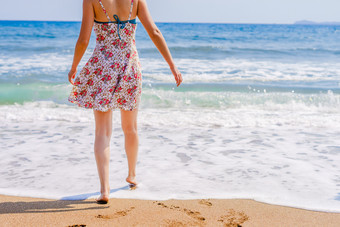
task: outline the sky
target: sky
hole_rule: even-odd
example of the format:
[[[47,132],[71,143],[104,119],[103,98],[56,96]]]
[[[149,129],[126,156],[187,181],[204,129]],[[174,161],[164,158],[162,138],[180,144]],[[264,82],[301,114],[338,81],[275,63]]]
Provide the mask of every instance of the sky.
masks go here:
[[[159,22],[178,22],[241,23],[270,23],[289,24],[299,20],[309,20],[319,22],[340,22],[340,0],[147,0],[148,6],[154,21]],[[64,21],[80,21],[82,16],[82,0],[0,0],[0,20],[41,20]]]

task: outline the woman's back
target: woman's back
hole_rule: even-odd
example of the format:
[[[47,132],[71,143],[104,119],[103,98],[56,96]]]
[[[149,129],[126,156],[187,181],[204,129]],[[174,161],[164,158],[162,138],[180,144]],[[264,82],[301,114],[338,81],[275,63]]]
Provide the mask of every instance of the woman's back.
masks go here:
[[[130,11],[131,0],[101,0],[102,3],[106,11],[109,16],[111,21],[114,21],[113,15],[117,15],[121,21],[128,20],[128,19]],[[93,0],[94,14],[95,20],[104,22],[108,21],[107,17],[104,12],[101,5],[99,0]],[[131,13],[131,19],[132,19],[136,18],[138,2],[138,0],[134,0],[133,7]]]

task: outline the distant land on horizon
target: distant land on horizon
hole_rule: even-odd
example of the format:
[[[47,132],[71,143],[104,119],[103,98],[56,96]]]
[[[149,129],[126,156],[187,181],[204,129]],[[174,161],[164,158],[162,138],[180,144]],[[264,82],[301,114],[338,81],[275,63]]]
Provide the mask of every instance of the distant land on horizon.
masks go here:
[[[303,25],[340,25],[340,22],[317,22],[305,20],[299,20],[301,21],[297,21],[293,24],[300,25],[298,24]]]

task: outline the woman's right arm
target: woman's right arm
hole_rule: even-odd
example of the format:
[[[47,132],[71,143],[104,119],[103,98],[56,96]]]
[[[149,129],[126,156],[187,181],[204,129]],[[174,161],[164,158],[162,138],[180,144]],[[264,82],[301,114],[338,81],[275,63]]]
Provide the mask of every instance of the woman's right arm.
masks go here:
[[[139,0],[138,3],[137,15],[139,19],[143,25],[151,39],[161,54],[168,64],[175,78],[178,87],[181,83],[183,79],[181,74],[175,65],[168,47],[164,38],[162,34],[154,22],[149,12],[146,2],[146,0]]]
[[[77,67],[83,56],[86,50],[89,43],[93,26],[94,22],[94,12],[92,4],[92,0],[83,0],[83,15],[80,33],[76,44],[72,66],[70,71],[68,75],[69,81],[73,86],[74,84],[75,83],[71,80],[74,79],[77,72]]]

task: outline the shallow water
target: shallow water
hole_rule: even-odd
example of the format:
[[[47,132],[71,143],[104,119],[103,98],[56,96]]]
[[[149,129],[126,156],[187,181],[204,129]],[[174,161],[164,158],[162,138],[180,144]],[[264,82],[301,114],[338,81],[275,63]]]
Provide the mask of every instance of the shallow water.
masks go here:
[[[136,44],[139,50],[143,69],[143,91],[138,123],[140,140],[138,169],[138,179],[141,183],[137,190],[131,191],[124,181],[127,173],[127,164],[118,109],[114,114],[114,130],[111,145],[110,183],[113,197],[151,199],[234,198],[248,198],[269,203],[315,210],[340,212],[340,129],[340,64],[339,26],[170,24],[163,23],[159,26],[184,77],[183,84],[177,88],[169,70],[139,23]],[[64,199],[80,199],[96,197],[99,191],[99,181],[93,152],[94,124],[92,110],[81,109],[66,100],[72,86],[67,83],[67,71],[71,64],[74,45],[79,31],[80,24],[68,22],[2,22],[0,24],[0,153],[0,190],[1,194]],[[80,67],[85,64],[94,47],[93,38]]]

